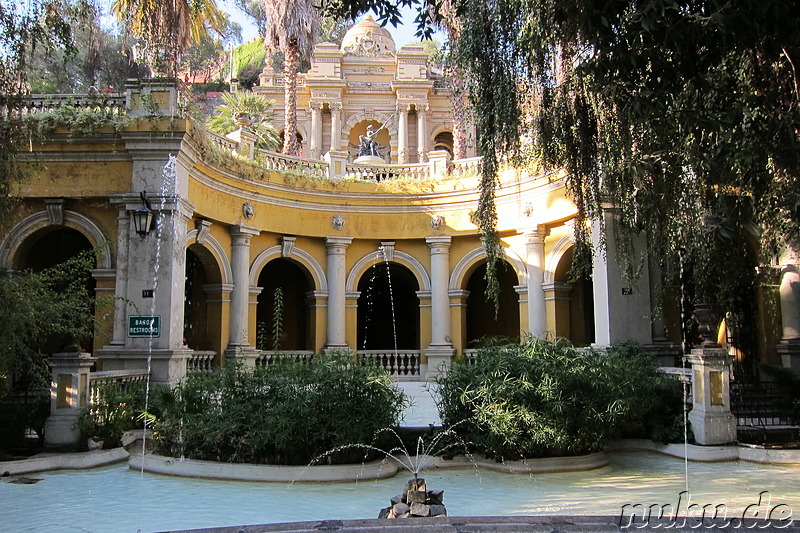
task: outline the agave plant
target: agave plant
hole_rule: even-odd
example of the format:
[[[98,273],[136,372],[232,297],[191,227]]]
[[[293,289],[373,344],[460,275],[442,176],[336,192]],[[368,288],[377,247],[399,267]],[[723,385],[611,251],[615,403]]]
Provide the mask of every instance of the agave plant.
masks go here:
[[[240,91],[233,93],[223,93],[222,98],[224,103],[216,108],[216,113],[207,119],[206,124],[208,128],[217,133],[225,135],[240,128],[240,119],[245,118],[249,120],[249,128],[256,137],[256,145],[260,148],[272,150],[280,146],[279,134],[272,125],[274,102],[254,93],[247,91]]]

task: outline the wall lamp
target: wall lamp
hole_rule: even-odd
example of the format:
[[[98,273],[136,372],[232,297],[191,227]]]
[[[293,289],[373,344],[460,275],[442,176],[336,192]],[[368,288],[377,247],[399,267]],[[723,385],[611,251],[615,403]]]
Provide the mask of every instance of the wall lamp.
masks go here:
[[[134,227],[137,234],[143,239],[151,230],[155,225],[155,221],[151,207],[150,202],[147,200],[145,191],[141,191],[140,196],[142,201],[142,205],[132,213]]]

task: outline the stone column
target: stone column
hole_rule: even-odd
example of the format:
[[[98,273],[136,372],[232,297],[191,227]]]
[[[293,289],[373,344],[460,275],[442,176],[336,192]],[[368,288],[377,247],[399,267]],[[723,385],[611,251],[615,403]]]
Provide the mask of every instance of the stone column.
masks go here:
[[[114,307],[115,311],[111,346],[125,346],[127,327],[126,300],[128,296],[127,289],[128,241],[130,237],[130,216],[124,204],[119,206],[118,219],[118,228],[116,262],[116,278]]]
[[[341,144],[340,145],[341,137],[341,114],[342,104],[330,104],[331,116],[330,150],[333,152],[340,150]]]
[[[319,159],[321,155],[322,137],[322,104],[318,102],[311,102],[309,105],[311,109],[311,131],[309,149],[310,150],[309,157],[313,160]]]
[[[425,378],[429,380],[445,372],[455,352],[452,344],[450,323],[449,286],[450,267],[449,262],[449,251],[452,238],[448,236],[434,236],[425,238],[430,248],[431,274],[431,344],[424,350],[428,360],[428,370]]]
[[[781,357],[783,366],[800,374],[800,269],[797,264],[785,264],[782,268],[779,288],[781,316],[782,336],[777,346],[777,350]]]
[[[525,235],[527,256],[526,260],[528,280],[528,330],[530,334],[543,339],[547,330],[546,315],[545,293],[542,285],[544,281],[544,262],[545,258],[544,241],[547,234],[546,227],[538,225]]]
[[[417,139],[418,163],[427,162],[428,146],[427,140],[428,140],[427,114],[428,108],[427,103],[423,105],[417,105]]]
[[[698,348],[694,348],[686,358],[692,365],[692,383],[693,407],[688,417],[696,443],[703,445],[720,445],[736,441],[736,419],[730,411],[730,357],[719,344],[707,342]]]
[[[408,110],[409,106],[406,104],[397,104],[398,120],[398,164],[404,164],[408,163]]]
[[[49,448],[56,448],[76,445],[79,441],[80,435],[76,427],[76,423],[82,409],[88,405],[89,393],[89,373],[91,367],[97,359],[92,357],[87,353],[81,353],[76,345],[70,345],[65,352],[53,354],[50,359],[52,367],[50,414],[45,423],[45,446]]]
[[[249,265],[250,261],[250,242],[252,237],[259,234],[259,229],[238,224],[230,228],[232,241],[231,258],[231,265],[233,277],[233,289],[231,295],[229,341],[225,354],[230,359],[244,357],[246,361],[255,356],[253,348],[249,345],[248,336],[248,312],[250,289]]]
[[[592,240],[594,245],[598,247],[605,231],[605,254],[599,252],[594,256],[592,273],[595,311],[595,346],[601,348],[628,339],[647,345],[652,343],[650,316],[651,312],[649,278],[649,274],[646,268],[642,270],[638,278],[626,283],[625,260],[620,257],[615,238],[613,226],[616,222],[616,215],[613,209],[606,208],[603,213],[603,221],[592,220]],[[646,260],[646,243],[642,237],[634,237],[632,261],[638,262]]]
[[[346,338],[346,323],[345,319],[346,309],[346,250],[353,239],[348,237],[326,237],[327,257],[327,276],[329,289],[327,307],[327,338],[326,349],[347,349]]]

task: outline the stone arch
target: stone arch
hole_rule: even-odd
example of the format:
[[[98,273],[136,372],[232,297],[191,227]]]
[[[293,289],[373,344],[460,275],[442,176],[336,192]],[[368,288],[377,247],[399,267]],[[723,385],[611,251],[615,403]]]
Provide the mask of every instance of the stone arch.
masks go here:
[[[386,123],[386,129],[389,134],[390,141],[389,150],[390,154],[398,149],[398,134],[397,127],[393,121],[389,119],[393,116],[382,111],[370,112],[363,111],[350,115],[342,128],[341,133],[347,138],[350,134],[351,130],[359,123],[363,121],[376,121],[380,124]]]
[[[196,244],[202,247],[210,253],[216,261],[221,277],[221,283],[226,284],[233,284],[233,278],[231,266],[227,256],[219,242],[210,235],[206,235],[202,243],[197,243],[198,229],[187,232],[186,247]]]
[[[431,285],[430,276],[423,266],[416,258],[405,252],[394,250],[392,261],[409,269],[416,279],[421,291],[431,291]],[[356,262],[348,274],[346,281],[346,292],[356,291],[358,282],[363,274],[370,268],[375,261],[375,255],[377,251],[364,256]]]
[[[22,246],[28,238],[38,231],[50,227],[58,228],[59,226],[52,223],[50,217],[46,211],[41,211],[28,216],[17,223],[0,243],[0,266],[12,269]],[[73,229],[85,236],[97,253],[97,268],[102,269],[112,269],[113,265],[111,258],[111,250],[108,239],[96,223],[84,215],[73,211],[65,210],[63,214],[63,226]]]
[[[282,245],[276,245],[262,251],[255,259],[250,267],[249,278],[250,286],[257,286],[259,276],[264,267],[272,260],[278,258],[288,259],[298,264],[310,277],[314,290],[324,291],[328,291],[327,282],[324,270],[314,258],[307,252],[294,246],[290,257],[284,257],[282,253],[283,249]]]
[[[486,257],[485,251],[483,247],[477,247],[463,256],[456,265],[451,276],[449,284],[449,290],[460,290],[464,288],[471,273]],[[512,267],[516,273],[519,285],[527,285],[527,268],[525,262],[517,252],[510,248],[502,246],[501,250],[503,257]]]
[[[545,261],[545,268],[544,272],[543,283],[551,283],[555,281],[555,274],[559,264],[564,255],[574,244],[574,239],[572,234],[564,236],[557,242],[552,251],[547,257]]]

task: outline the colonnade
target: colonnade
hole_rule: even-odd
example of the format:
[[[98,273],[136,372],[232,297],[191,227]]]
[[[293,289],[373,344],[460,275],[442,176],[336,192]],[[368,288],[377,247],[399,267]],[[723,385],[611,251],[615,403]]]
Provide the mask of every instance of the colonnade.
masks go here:
[[[309,157],[315,160],[320,159],[325,151],[339,151],[342,147],[343,126],[342,117],[342,104],[335,102],[330,103],[312,100],[309,104],[311,115],[309,146]],[[397,125],[397,151],[399,164],[405,164],[410,163],[409,115],[413,110],[416,114],[416,140],[417,162],[427,162],[429,152],[431,148],[429,113],[430,109],[428,103],[398,103],[396,107]],[[330,129],[330,142],[328,146],[323,146],[323,109],[326,103],[331,114]]]

